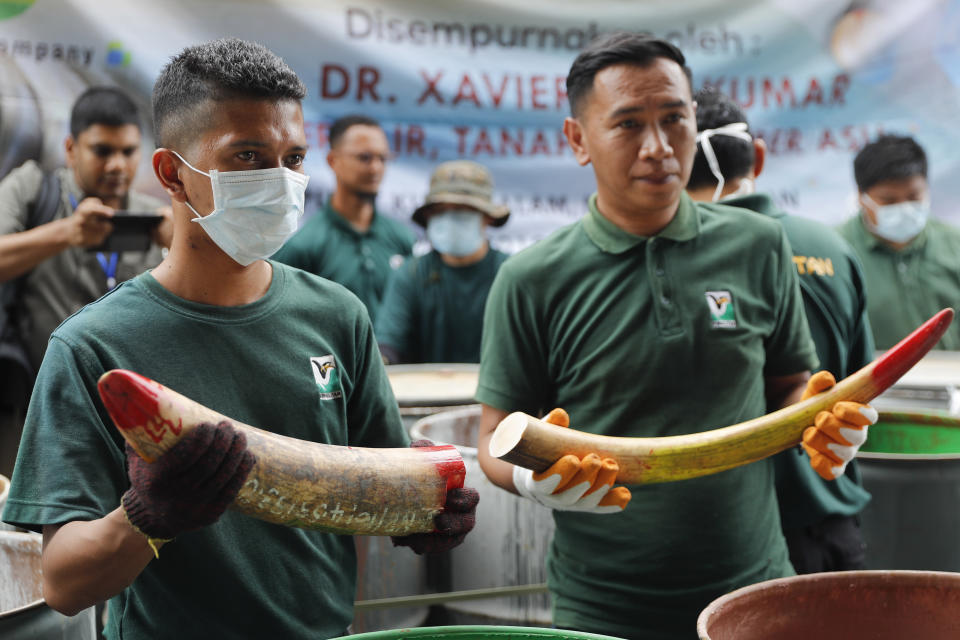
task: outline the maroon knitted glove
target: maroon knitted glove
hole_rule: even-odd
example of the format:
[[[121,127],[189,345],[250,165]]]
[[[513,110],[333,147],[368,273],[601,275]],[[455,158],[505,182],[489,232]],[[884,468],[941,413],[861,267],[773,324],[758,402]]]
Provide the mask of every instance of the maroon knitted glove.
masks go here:
[[[475,526],[475,512],[479,499],[479,495],[476,489],[465,487],[448,490],[443,512],[434,517],[436,530],[430,533],[417,533],[404,536],[391,536],[394,546],[408,546],[417,554],[445,552],[461,544],[466,536]],[[411,443],[410,447],[428,447],[437,445],[428,440],[422,439]]]
[[[127,444],[128,475],[132,486],[122,495],[122,505],[129,521],[147,537],[168,540],[183,532],[198,529],[213,523],[219,518],[238,493],[255,462],[255,457],[247,448],[245,435],[225,420],[218,424],[202,423],[184,437],[153,463],[147,463]]]

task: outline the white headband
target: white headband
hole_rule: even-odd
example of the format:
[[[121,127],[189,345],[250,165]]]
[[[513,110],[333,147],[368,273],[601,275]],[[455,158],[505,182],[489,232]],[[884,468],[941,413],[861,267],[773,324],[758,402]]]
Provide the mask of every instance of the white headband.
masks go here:
[[[753,137],[747,132],[748,126],[746,122],[736,122],[712,129],[706,129],[697,133],[696,140],[701,146],[712,174],[716,177],[718,184],[713,197],[713,202],[718,200],[724,188],[725,181],[711,143],[710,138],[715,135],[722,135],[739,138],[748,142],[753,142]]]

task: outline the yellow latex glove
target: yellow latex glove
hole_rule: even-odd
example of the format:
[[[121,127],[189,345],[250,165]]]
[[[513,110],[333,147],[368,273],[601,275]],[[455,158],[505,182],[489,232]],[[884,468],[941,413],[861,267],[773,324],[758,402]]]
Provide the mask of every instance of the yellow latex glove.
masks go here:
[[[811,466],[824,480],[834,480],[844,473],[846,466],[855,456],[860,447],[867,440],[868,426],[875,423],[879,417],[876,411],[871,405],[845,401],[835,403],[831,411],[820,411],[815,418],[815,424],[807,428],[803,433],[802,446],[809,456]],[[810,378],[801,400],[805,399],[832,388],[836,383],[833,375],[827,371],[819,371]]]
[[[543,472],[536,473],[516,465],[513,470],[513,479],[518,492],[522,495],[552,509],[598,513],[617,513],[623,510],[631,499],[631,493],[625,486],[613,487],[619,468],[617,462],[610,458],[602,459],[599,455],[592,453],[581,459],[571,453],[564,456]],[[569,427],[569,415],[562,409],[556,408],[545,417],[544,421],[563,427]]]

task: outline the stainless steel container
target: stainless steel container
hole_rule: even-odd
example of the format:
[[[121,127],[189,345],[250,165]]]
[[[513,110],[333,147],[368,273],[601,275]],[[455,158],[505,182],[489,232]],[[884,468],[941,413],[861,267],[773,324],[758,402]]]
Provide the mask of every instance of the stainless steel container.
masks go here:
[[[7,531],[0,531],[0,638],[7,640],[93,640],[96,636],[94,607],[89,608],[72,617],[65,616],[48,607],[42,597],[41,566],[41,538],[38,534]]]
[[[475,405],[474,396],[478,380],[479,365],[468,363],[426,363],[428,364],[388,365],[386,370],[406,428],[409,430],[416,421],[427,416],[454,408]]]
[[[512,586],[541,585],[546,581],[545,558],[555,527],[550,510],[501,489],[490,482],[479,467],[476,446],[480,417],[480,407],[469,407],[440,413],[418,420],[411,429],[411,438],[427,438],[435,442],[454,445],[461,452],[466,468],[466,485],[477,489],[480,495],[476,526],[461,545],[450,552],[450,589],[456,591]],[[445,606],[450,624],[486,624],[551,625],[551,610],[549,597],[545,592],[528,595],[448,602]]]
[[[414,364],[386,366],[386,370],[403,419],[404,428],[408,430],[419,419],[455,406],[472,404],[478,375],[478,364]],[[356,599],[362,601],[423,594],[433,590],[427,579],[429,558],[415,554],[408,547],[394,547],[388,537],[357,537],[358,573],[358,588]],[[369,609],[356,613],[351,629],[356,633],[420,626],[429,616],[429,606],[423,605]]]

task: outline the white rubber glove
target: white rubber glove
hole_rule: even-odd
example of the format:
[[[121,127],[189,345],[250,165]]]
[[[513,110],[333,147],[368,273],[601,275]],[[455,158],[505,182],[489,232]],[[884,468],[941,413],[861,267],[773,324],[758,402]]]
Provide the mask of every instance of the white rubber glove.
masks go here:
[[[868,427],[878,420],[878,412],[868,404],[846,401],[836,402],[830,411],[820,411],[815,418],[815,423],[804,431],[802,444],[810,459],[810,464],[819,475],[826,480],[834,480],[843,474],[850,461],[854,459],[859,449],[867,439]],[[830,372],[820,371],[813,375],[808,382],[802,400],[834,387],[835,380]]]
[[[617,491],[610,496],[616,474],[616,468],[611,475],[608,470],[604,468],[603,479],[595,470],[593,483],[587,478],[580,480],[575,479],[565,484],[562,491],[556,492],[565,478],[560,471],[551,472],[557,464],[542,474],[536,474],[531,470],[515,465],[513,469],[513,480],[518,492],[523,496],[551,509],[597,513],[619,513],[624,509],[630,498],[629,490],[624,487],[617,487]],[[580,474],[581,461],[575,456],[569,455],[556,463],[575,468],[575,474]],[[604,464],[594,453],[583,460],[591,465],[595,462]],[[621,492],[627,492],[625,502]]]
[[[613,486],[619,469],[618,463],[610,458],[602,459],[597,454],[591,453],[581,459],[571,454],[565,455],[540,474],[516,465],[513,469],[513,482],[519,494],[551,509],[597,513],[618,513],[624,510],[632,497],[628,488]],[[551,411],[543,421],[563,427],[569,427],[569,417],[563,409],[558,408]]]

